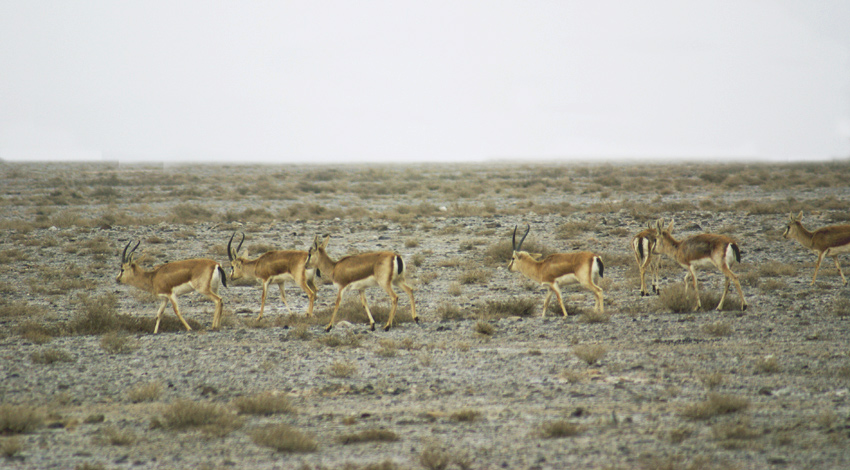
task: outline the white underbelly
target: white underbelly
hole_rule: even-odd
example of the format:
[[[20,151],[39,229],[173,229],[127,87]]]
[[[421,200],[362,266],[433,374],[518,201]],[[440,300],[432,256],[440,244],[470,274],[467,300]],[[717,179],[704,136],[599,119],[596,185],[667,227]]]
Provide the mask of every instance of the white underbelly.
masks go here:
[[[270,277],[270,283],[275,284],[281,284],[287,281],[294,281],[294,277],[289,273],[284,273]]]
[[[565,285],[574,284],[579,282],[576,276],[577,275],[570,273],[572,274],[567,274],[556,278],[556,283],[560,285]]]
[[[352,289],[358,291],[366,289],[366,288],[378,286],[377,281],[373,275],[369,277],[361,280],[355,281],[346,286],[345,290]]]
[[[850,252],[850,244],[846,244],[848,245],[838,246],[829,249],[829,255],[834,255],[839,254],[846,253]]]
[[[191,292],[195,290],[193,286],[192,286],[190,282],[186,282],[188,283],[181,284],[172,288],[172,293],[175,295],[180,295]]]

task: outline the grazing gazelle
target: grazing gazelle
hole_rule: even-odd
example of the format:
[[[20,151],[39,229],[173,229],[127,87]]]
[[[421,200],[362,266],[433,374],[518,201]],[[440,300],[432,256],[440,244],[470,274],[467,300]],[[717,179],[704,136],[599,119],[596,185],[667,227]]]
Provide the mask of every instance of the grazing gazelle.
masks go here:
[[[603,263],[600,257],[590,252],[553,253],[540,261],[541,255],[521,251],[522,245],[530,230],[529,224],[518,245],[516,241],[516,225],[512,238],[512,257],[508,266],[509,270],[513,272],[520,272],[530,279],[548,287],[549,292],[545,299],[543,309],[543,316],[545,317],[551,297],[555,293],[564,317],[568,316],[560,290],[560,284],[578,283],[593,293],[596,299],[595,309],[600,313],[604,312],[603,299],[603,290],[595,283],[598,279],[603,277],[604,269]]]
[[[314,281],[315,270],[306,268],[309,252],[301,250],[281,250],[269,251],[255,259],[251,260],[247,259],[247,253],[238,253],[244,241],[244,233],[236,249],[232,249],[232,242],[236,233],[233,233],[227,245],[227,250],[231,265],[231,279],[235,280],[244,276],[260,279],[262,283],[261,308],[257,320],[263,319],[264,307],[269,285],[274,283],[278,285],[281,297],[288,311],[292,314],[285,295],[284,288],[285,282],[290,280],[295,282],[307,295],[309,300],[307,315],[312,316],[317,289]]]
[[[334,262],[327,253],[326,249],[330,240],[330,235],[326,235],[324,241],[320,243],[318,234],[308,253],[308,268],[316,268],[329,275],[338,291],[331,320],[325,331],[329,331],[333,327],[343,294],[349,289],[359,290],[361,302],[365,309],[370,322],[370,328],[374,331],[375,323],[365,297],[365,288],[372,286],[379,286],[383,288],[392,300],[392,308],[384,330],[390,330],[398,305],[398,297],[394,290],[392,285],[398,285],[410,296],[411,314],[413,321],[418,322],[412,288],[405,281],[405,268],[403,260],[399,254],[389,251],[370,252],[346,256]]]
[[[674,223],[672,220],[667,228],[663,228],[663,221],[659,219],[656,223],[657,245],[657,251],[672,258],[681,266],[687,270],[684,280],[686,291],[688,287],[687,280],[690,275],[693,279],[693,285],[697,298],[697,305],[695,311],[701,309],[701,305],[694,266],[701,266],[714,265],[725,277],[725,285],[723,293],[716,309],[720,312],[730,286],[730,282],[734,282],[741,299],[741,311],[747,310],[747,304],[739,280],[729,267],[732,261],[740,262],[741,257],[739,248],[734,239],[724,235],[706,233],[691,236],[681,241],[675,240],[672,235]]]
[[[222,299],[217,293],[220,284],[227,287],[225,272],[219,263],[210,259],[192,259],[172,262],[161,265],[150,271],[144,271],[133,259],[133,254],[141,242],[139,240],[129,252],[127,252],[132,240],[124,248],[121,259],[121,270],[117,278],[117,282],[131,285],[145,291],[152,293],[161,299],[161,303],[157,312],[154,333],[158,332],[162,314],[170,300],[175,314],[187,330],[191,328],[180,313],[177,296],[194,290],[210,298],[215,304],[215,311],[211,328],[216,329],[220,327],[222,311]]]
[[[649,227],[635,235],[632,240],[632,246],[639,269],[640,277],[640,290],[641,296],[645,296],[650,295],[647,291],[645,278],[648,267],[651,272],[652,280],[652,292],[658,294],[658,273],[660,258],[656,256],[657,252],[656,228]]]
[[[821,263],[826,256],[831,256],[844,284],[848,283],[841,269],[836,254],[850,252],[850,225],[839,225],[823,227],[812,232],[808,231],[801,223],[803,214],[801,210],[796,218],[790,213],[787,227],[782,236],[787,239],[792,237],[806,247],[816,252],[818,256],[811,284],[814,285]]]

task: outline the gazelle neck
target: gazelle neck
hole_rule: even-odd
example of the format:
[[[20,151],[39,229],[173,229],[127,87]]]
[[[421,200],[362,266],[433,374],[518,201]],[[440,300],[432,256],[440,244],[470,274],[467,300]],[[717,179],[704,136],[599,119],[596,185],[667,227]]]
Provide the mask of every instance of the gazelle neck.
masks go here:
[[[315,268],[316,266],[321,272],[328,273],[332,278],[334,268],[337,263],[336,261],[332,260],[325,250],[321,248],[312,253],[316,258]]]
[[[813,248],[813,233],[809,231],[803,226],[801,222],[798,221],[794,223],[795,229],[791,231],[790,236],[800,242],[805,248]]]
[[[152,282],[154,271],[147,271],[137,265],[132,264],[130,268],[132,270],[132,274],[127,281],[126,283],[145,291],[152,292],[154,291]]]

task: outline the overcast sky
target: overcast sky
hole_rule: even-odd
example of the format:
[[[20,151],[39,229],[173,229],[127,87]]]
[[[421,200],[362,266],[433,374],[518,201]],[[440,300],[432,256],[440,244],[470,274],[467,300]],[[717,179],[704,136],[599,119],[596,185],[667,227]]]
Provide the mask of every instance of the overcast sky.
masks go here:
[[[478,161],[490,159],[663,158],[831,159],[850,156],[850,0],[581,1],[577,0],[323,1],[36,1],[0,0],[0,159],[65,159],[316,162],[359,161]]]

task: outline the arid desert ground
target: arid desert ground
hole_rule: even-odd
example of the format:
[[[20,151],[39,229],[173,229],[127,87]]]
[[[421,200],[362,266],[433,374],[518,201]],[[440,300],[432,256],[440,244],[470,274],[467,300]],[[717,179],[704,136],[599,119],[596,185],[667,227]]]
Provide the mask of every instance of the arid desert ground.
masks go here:
[[[801,212],[807,229],[850,223],[850,161],[800,164],[523,164],[302,166],[250,165],[0,164],[0,458],[0,467],[15,469],[228,469],[539,469],[572,468],[639,469],[850,469],[850,291],[828,257],[812,285],[816,254],[782,235],[790,215]],[[152,294],[115,282],[126,243],[140,241],[135,258],[145,269],[185,258],[211,258],[230,273],[226,244],[233,233],[243,232],[250,259],[270,250],[307,250],[317,235],[330,234],[330,257],[388,249],[403,255],[420,322],[411,322],[409,298],[399,288],[399,309],[392,329],[370,331],[356,293],[344,297],[339,325],[325,332],[337,291],[326,276],[320,277],[314,317],[306,317],[307,296],[291,282],[285,286],[290,313],[272,284],[262,320],[258,320],[261,288],[258,280],[234,279],[219,290],[225,308],[221,329],[212,329],[213,303],[195,292],[181,296],[180,308],[194,330],[187,333],[168,306],[158,335],[152,333],[158,301]],[[660,261],[660,295],[640,296],[638,268],[630,244],[633,236],[657,220],[673,221],[677,238],[711,231],[737,240],[743,260],[733,265],[750,308],[742,312],[734,287],[718,313],[723,276],[712,268],[697,271],[704,309],[693,312],[693,292],[683,290],[684,269],[667,258]],[[524,250],[544,253],[590,251],[603,258],[605,313],[594,312],[592,293],[575,285],[562,288],[569,316],[562,317],[555,301],[543,318],[545,288],[507,269],[514,226],[531,226]],[[387,319],[390,298],[378,287],[365,292],[379,325]],[[844,271],[850,271],[850,255],[841,255]]]

